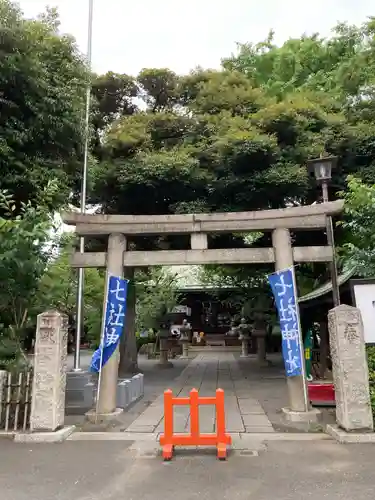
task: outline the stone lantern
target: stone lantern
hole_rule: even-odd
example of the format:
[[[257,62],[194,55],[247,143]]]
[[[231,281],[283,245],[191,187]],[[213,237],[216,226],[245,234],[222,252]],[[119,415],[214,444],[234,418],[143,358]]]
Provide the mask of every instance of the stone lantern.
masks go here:
[[[160,368],[172,368],[173,364],[168,360],[168,352],[170,332],[170,321],[169,316],[167,310],[164,305],[161,309],[159,316],[159,329],[160,351],[160,355],[159,362],[157,366]]]
[[[241,340],[241,344],[242,348],[241,357],[248,357],[249,355],[249,343],[251,335],[251,325],[247,323],[245,318],[241,318],[241,321],[238,327],[239,336],[239,340]]]
[[[180,328],[180,341],[182,345],[182,354],[181,359],[188,359],[188,351],[191,335],[191,330],[192,330],[190,325],[186,319],[184,319],[181,327]]]

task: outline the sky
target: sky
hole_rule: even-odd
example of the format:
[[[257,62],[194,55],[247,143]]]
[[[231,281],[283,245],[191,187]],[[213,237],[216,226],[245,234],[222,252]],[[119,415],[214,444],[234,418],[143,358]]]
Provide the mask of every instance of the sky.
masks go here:
[[[93,70],[99,73],[110,71],[135,75],[144,67],[167,67],[182,75],[199,66],[206,68],[218,68],[222,57],[228,56],[236,50],[236,43],[259,42],[266,37],[270,29],[274,29],[276,42],[281,43],[287,39],[317,32],[324,36],[329,36],[331,28],[339,21],[347,21],[353,24],[360,24],[369,16],[375,16],[375,4],[373,0],[178,0],[140,0],[136,1],[114,0],[94,0],[93,51]],[[89,0],[17,0],[26,16],[33,17],[43,11],[46,5],[58,7],[61,18],[61,31],[74,35],[82,52],[87,53],[87,24]]]

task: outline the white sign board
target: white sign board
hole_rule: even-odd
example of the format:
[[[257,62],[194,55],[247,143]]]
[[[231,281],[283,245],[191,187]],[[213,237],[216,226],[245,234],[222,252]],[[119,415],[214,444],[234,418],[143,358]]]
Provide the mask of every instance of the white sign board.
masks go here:
[[[175,306],[172,311],[174,313],[184,314],[188,316],[192,315],[191,314],[191,308],[187,307],[189,306],[181,305],[177,305],[179,306]]]
[[[364,338],[366,344],[375,343],[375,283],[355,283],[353,286],[353,293],[355,301],[355,306],[360,310],[364,327]]]

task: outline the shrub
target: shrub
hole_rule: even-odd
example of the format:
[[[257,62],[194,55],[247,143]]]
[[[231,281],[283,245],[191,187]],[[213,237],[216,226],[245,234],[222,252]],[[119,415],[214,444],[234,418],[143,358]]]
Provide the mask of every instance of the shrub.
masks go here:
[[[142,345],[155,342],[156,339],[155,334],[150,331],[147,337],[141,337],[139,332],[136,332],[136,337],[137,351],[138,353]]]

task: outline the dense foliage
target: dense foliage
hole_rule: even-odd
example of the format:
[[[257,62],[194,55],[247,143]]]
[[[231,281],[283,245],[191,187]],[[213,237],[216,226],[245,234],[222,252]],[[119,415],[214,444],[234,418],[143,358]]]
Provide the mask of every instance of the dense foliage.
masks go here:
[[[53,246],[53,220],[49,211],[49,206],[58,188],[57,184],[51,181],[38,196],[36,206],[29,203],[22,203],[17,207],[15,200],[7,191],[0,191],[0,213],[4,214],[0,219],[0,316],[1,320],[0,329],[0,364],[6,360],[17,358],[22,353],[22,341],[30,321],[31,310],[37,297],[39,289]]]
[[[1,173],[0,188],[10,190],[19,208],[21,202],[36,202],[39,193],[51,179],[59,182],[59,190],[55,192],[51,208],[56,207],[63,203],[79,179],[81,167],[79,163],[82,147],[82,112],[84,105],[84,91],[88,76],[85,65],[73,39],[58,32],[58,17],[52,9],[38,20],[26,20],[14,3],[7,0],[0,0],[0,169]]]
[[[375,176],[375,21],[371,19],[361,27],[338,24],[329,40],[315,35],[289,40],[279,47],[274,44],[272,34],[264,42],[239,46],[237,53],[223,60],[222,68],[216,71],[197,68],[187,75],[178,75],[166,68],[147,68],[135,77],[111,72],[104,75],[93,75],[89,201],[98,204],[105,213],[136,214],[157,214],[265,209],[312,203],[321,195],[305,170],[306,161],[325,152],[339,156],[339,168],[330,187],[330,196],[333,200],[341,190],[346,199],[346,218],[336,238],[345,250],[345,259],[372,274],[374,269],[372,220]],[[0,0],[0,158],[2,202],[1,208],[0,257],[1,289],[0,319],[6,329],[23,327],[26,320],[47,306],[57,307],[72,316],[74,310],[76,275],[68,266],[69,247],[64,245],[51,261],[48,253],[53,211],[79,192],[83,135],[82,121],[86,83],[90,76],[72,38],[60,34],[57,14],[52,9],[38,20],[26,20],[10,0]],[[127,319],[127,344],[122,346],[122,356],[134,360],[135,328],[153,326],[160,304],[171,304],[177,299],[174,280],[157,270],[152,270],[147,274],[137,272],[132,278]],[[243,289],[242,301],[250,302],[252,289],[265,290],[264,269],[237,267],[205,270],[210,280],[229,281]],[[94,338],[100,330],[103,276],[96,270],[86,271],[85,313],[86,325]],[[247,235],[228,235],[209,240],[210,247],[269,246],[269,234]],[[188,241],[182,237],[129,239],[129,248],[187,248]],[[327,268],[321,265],[298,267],[299,292],[307,291],[327,277]],[[325,235],[294,234],[297,244],[324,243]],[[103,242],[89,241],[88,245],[101,246]]]
[[[345,206],[344,219],[340,222],[346,232],[345,237],[345,242],[342,249],[342,259],[349,265],[356,268],[356,272],[365,277],[371,277],[375,275],[375,184],[369,185],[362,182],[358,178],[350,177],[348,184],[348,189],[343,195],[345,199]]]
[[[340,171],[335,177],[331,196],[344,187],[346,174],[357,173],[367,181],[375,182],[374,167],[373,85],[375,74],[374,22],[370,21],[361,27],[337,25],[333,39],[325,40],[315,36],[287,41],[281,48],[274,45],[271,37],[261,44],[240,46],[239,53],[223,61],[223,71],[195,70],[187,76],[179,76],[166,69],[146,69],[136,78],[109,74],[98,79],[94,91],[107,126],[99,162],[93,173],[95,180],[92,196],[109,212],[134,213],[176,213],[197,210],[240,210],[281,207],[289,203],[303,203],[315,201],[317,194],[314,184],[309,181],[305,169],[306,160],[325,151],[339,156]],[[134,94],[144,103],[142,110],[135,108]],[[105,92],[98,92],[97,87],[103,88],[105,78],[112,87]]]

